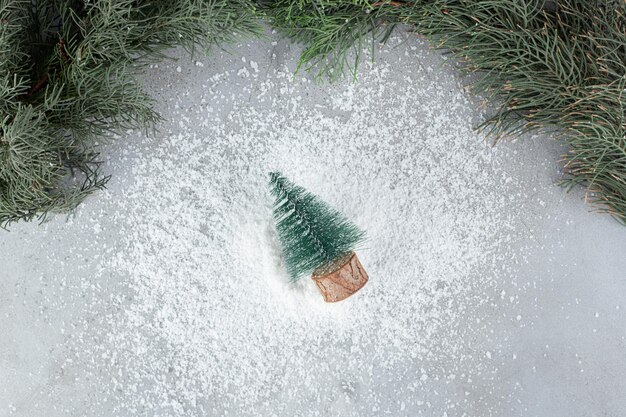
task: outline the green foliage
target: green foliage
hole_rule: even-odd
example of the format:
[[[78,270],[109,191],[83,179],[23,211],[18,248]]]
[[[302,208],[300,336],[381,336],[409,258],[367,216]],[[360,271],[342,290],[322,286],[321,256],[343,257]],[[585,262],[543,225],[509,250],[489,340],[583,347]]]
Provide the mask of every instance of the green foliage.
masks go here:
[[[481,126],[497,138],[545,127],[559,131],[569,148],[564,158],[566,172],[563,182],[568,188],[579,184],[587,187],[587,199],[626,224],[626,128],[624,91],[626,87],[626,4],[621,0],[380,0],[0,0],[0,228],[20,219],[44,218],[49,212],[67,211],[82,201],[85,196],[104,186],[108,178],[99,173],[98,143],[110,135],[131,128],[152,128],[160,118],[152,108],[152,101],[135,81],[146,63],[163,58],[166,49],[180,44],[192,52],[197,44],[205,48],[231,41],[241,34],[258,33],[258,16],[268,16],[274,26],[306,45],[299,66],[333,78],[348,72],[355,75],[362,47],[385,41],[395,26],[403,24],[450,52],[465,71],[479,75],[474,89],[487,94],[499,106],[494,115]]]
[[[305,46],[300,66],[317,69],[320,75],[337,75],[345,68],[355,71],[364,40],[384,40],[393,26],[399,24],[411,24],[414,31],[434,41],[436,45],[452,53],[465,71],[479,75],[474,90],[485,93],[500,108],[481,126],[498,139],[505,135],[522,133],[539,128],[557,129],[570,149],[564,157],[566,173],[563,182],[568,188],[578,184],[586,186],[588,199],[622,223],[626,223],[626,101],[624,95],[626,84],[626,4],[621,0],[459,0],[383,1],[367,2],[359,0],[281,0],[259,2],[275,26]],[[355,62],[348,59],[351,50],[356,56]]]
[[[288,272],[294,281],[320,267],[328,266],[336,259],[354,249],[356,245],[363,241],[365,234],[340,213],[330,207],[316,196],[308,192],[303,188],[293,184],[279,173],[274,172],[270,174],[271,192],[275,198],[274,211],[277,233],[283,249]]]
[[[293,39],[306,45],[300,61],[299,68],[316,69],[320,75],[336,78],[348,70],[352,75],[356,75],[360,53],[364,46],[383,32],[389,34],[389,30],[383,30],[380,26],[379,14],[383,9],[371,6],[369,1],[361,0],[348,1],[344,0],[323,0],[319,1],[301,0],[268,0],[258,2],[260,7],[267,12],[270,17],[272,25],[280,29]]]
[[[197,43],[204,47],[231,41],[239,34],[258,32],[254,6],[247,0],[153,0],[0,0],[0,227],[21,219],[44,218],[48,212],[64,211],[77,205],[86,195],[104,186],[108,178],[99,174],[98,141],[114,133],[131,128],[151,128],[160,118],[152,109],[152,101],[137,84],[136,77],[147,62],[164,57],[164,50],[180,44],[192,52]]]
[[[626,86],[626,4],[622,1],[607,1],[569,0],[549,3],[525,0],[518,2],[451,2],[446,15],[432,11],[429,19],[421,19],[420,32],[436,39],[441,47],[448,48],[466,64],[466,70],[483,75],[475,87],[501,99],[501,108],[482,126],[498,136],[507,133],[522,133],[541,127],[558,128],[570,149],[564,157],[566,174],[563,184],[569,187],[579,183],[587,187],[587,198],[621,222],[626,224],[626,102],[623,98]]]

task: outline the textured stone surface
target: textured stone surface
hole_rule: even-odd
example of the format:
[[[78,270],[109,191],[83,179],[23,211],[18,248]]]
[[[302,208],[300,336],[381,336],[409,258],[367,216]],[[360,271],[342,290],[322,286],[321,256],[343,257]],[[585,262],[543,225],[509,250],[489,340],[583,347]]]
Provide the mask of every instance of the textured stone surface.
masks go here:
[[[294,68],[298,50],[282,39],[244,43],[195,64],[179,52],[180,61],[165,62],[149,70],[145,82],[166,122],[151,140],[128,146],[140,135],[134,134],[107,146],[108,163],[116,168],[108,191],[89,199],[73,217],[58,216],[44,226],[18,225],[0,235],[0,417],[290,415],[571,417],[622,416],[626,414],[626,229],[607,217],[588,212],[580,189],[566,195],[558,186],[560,146],[542,135],[499,144],[494,152],[514,194],[505,194],[496,211],[514,216],[499,243],[511,256],[467,273],[468,287],[446,281],[447,274],[462,277],[462,268],[443,268],[472,248],[445,251],[438,257],[428,241],[452,242],[437,235],[454,216],[439,224],[428,212],[441,216],[455,207],[436,208],[433,192],[445,197],[461,192],[456,181],[418,184],[411,205],[392,206],[394,214],[359,200],[338,208],[361,215],[375,241],[360,252],[370,274],[369,291],[328,307],[285,287],[269,290],[270,308],[251,292],[232,302],[207,293],[202,280],[188,281],[194,273],[213,280],[212,269],[191,269],[190,265],[207,266],[202,246],[236,241],[252,254],[272,239],[245,206],[238,214],[244,229],[231,229],[219,212],[213,217],[210,196],[198,197],[193,185],[205,182],[208,174],[188,175],[188,186],[181,186],[168,204],[159,205],[164,221],[155,221],[149,206],[160,199],[134,206],[138,191],[159,175],[173,182],[177,178],[166,170],[173,160],[183,166],[198,156],[191,148],[160,148],[184,129],[199,137],[237,134],[228,96],[237,94],[241,114],[243,90],[250,108],[264,109],[259,97],[299,96],[298,109],[328,109],[330,101],[353,88],[348,79],[336,85],[311,83],[292,89],[240,90],[237,77],[254,77],[259,86],[276,68]],[[391,86],[382,92],[387,103],[404,96],[392,86],[401,86],[407,74],[423,74],[423,90],[435,109],[451,109],[441,131],[481,118],[480,100],[451,103],[449,95],[463,89],[458,79],[437,54],[407,34],[377,57],[394,69],[383,74]],[[224,104],[214,105],[217,116],[231,124],[216,132],[180,109],[202,106],[200,93],[221,76],[227,77],[222,90],[210,91],[211,98],[225,97]],[[246,288],[264,292],[266,271],[277,271],[278,255],[259,265],[252,256],[245,286],[235,287],[244,275],[216,277],[233,298]],[[431,204],[419,214],[425,218],[413,238],[397,242],[404,211],[423,203]],[[240,134],[236,149],[220,148],[213,152],[247,170],[251,159],[235,155],[257,145]],[[445,153],[432,153],[432,165],[412,169],[435,170],[449,158],[464,157],[485,144],[468,135],[473,146]],[[181,218],[190,219],[196,208],[207,220],[188,232],[176,228]],[[247,201],[257,191],[236,189],[242,192],[224,199],[224,207],[233,207],[231,201]],[[155,272],[140,261],[146,252],[169,268]],[[394,199],[399,175],[412,175],[409,168],[394,172],[396,183],[380,180]],[[468,204],[467,212],[495,214],[478,199]],[[397,129],[392,111],[388,118],[370,129]],[[293,151],[294,167],[318,156]],[[248,314],[250,304],[267,314],[274,305],[280,312],[270,317]],[[331,203],[336,188],[311,187]],[[393,273],[415,260],[414,277]],[[406,154],[399,153],[384,166],[402,167]],[[374,157],[387,151],[383,146],[358,151]],[[324,163],[335,173],[342,161],[340,156]],[[249,133],[262,144],[267,131]],[[293,120],[295,112],[287,100],[284,109]],[[350,106],[340,118],[363,109]],[[372,247],[385,254],[386,260],[375,257]],[[477,170],[472,172],[476,182],[485,181]],[[481,231],[458,222],[474,234]],[[222,271],[234,267],[228,258]],[[372,117],[383,109],[372,107]]]

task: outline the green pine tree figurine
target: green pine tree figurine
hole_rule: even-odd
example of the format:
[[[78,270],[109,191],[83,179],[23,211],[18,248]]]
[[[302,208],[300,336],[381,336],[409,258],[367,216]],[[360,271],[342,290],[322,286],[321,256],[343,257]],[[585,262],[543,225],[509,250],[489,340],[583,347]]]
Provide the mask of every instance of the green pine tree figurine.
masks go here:
[[[270,177],[271,191],[275,198],[274,209],[274,216],[277,231],[286,262],[287,270],[293,282],[312,272],[312,277],[327,302],[333,302],[343,300],[357,291],[367,282],[368,276],[353,250],[365,237],[365,233],[340,213],[303,188],[292,183],[277,172],[271,172]]]

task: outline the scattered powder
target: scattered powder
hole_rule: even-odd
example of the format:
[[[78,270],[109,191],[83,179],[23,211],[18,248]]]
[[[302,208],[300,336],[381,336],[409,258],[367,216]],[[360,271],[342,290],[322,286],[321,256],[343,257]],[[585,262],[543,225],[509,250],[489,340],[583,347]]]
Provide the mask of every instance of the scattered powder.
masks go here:
[[[472,130],[474,116],[461,88],[446,88],[455,82],[449,71],[433,71],[419,62],[434,58],[422,53],[404,63],[412,68],[402,77],[391,77],[395,63],[363,64],[359,81],[317,86],[304,76],[292,77],[293,65],[261,62],[268,75],[255,79],[233,62],[230,69],[217,74],[211,66],[189,66],[194,85],[174,84],[154,93],[169,120],[156,136],[119,142],[122,149],[109,161],[112,172],[128,171],[126,176],[114,176],[102,220],[114,226],[117,241],[97,260],[99,273],[89,280],[120,290],[104,300],[92,299],[93,317],[74,325],[69,340],[73,354],[63,366],[70,370],[80,364],[83,383],[111,415],[170,416],[304,416],[399,415],[503,416],[515,388],[500,386],[496,377],[499,364],[494,345],[490,304],[509,295],[498,286],[508,278],[515,260],[510,247],[516,212],[511,210],[514,186],[495,150]],[[276,169],[341,211],[368,232],[368,241],[358,254],[371,279],[361,292],[341,303],[325,304],[310,278],[289,285],[274,231],[267,173]],[[152,69],[148,79],[157,79],[167,66]],[[108,227],[98,225],[93,231],[105,236]],[[255,74],[260,64],[249,62]],[[479,405],[489,396],[489,407]]]

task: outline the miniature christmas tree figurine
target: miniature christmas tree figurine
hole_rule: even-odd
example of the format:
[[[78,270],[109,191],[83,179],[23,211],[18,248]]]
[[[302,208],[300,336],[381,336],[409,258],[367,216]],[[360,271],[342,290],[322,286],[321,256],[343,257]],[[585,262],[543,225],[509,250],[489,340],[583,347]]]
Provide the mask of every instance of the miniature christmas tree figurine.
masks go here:
[[[275,197],[274,214],[278,236],[282,246],[288,271],[293,282],[307,274],[312,273],[312,278],[316,283],[326,302],[334,302],[343,300],[357,291],[367,282],[368,276],[353,250],[365,238],[365,233],[347,219],[342,214],[330,207],[316,196],[289,181],[278,172],[272,172],[270,176],[270,184]]]

